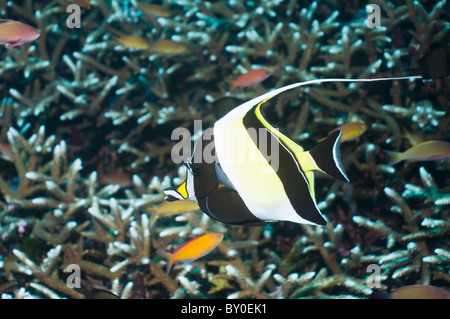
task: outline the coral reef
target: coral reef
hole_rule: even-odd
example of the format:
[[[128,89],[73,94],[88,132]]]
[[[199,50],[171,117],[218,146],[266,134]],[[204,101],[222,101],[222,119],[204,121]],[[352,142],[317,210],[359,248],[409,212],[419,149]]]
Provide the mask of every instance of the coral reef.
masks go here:
[[[329,224],[325,227],[280,223],[258,227],[229,226],[214,221],[198,210],[153,219],[148,208],[158,206],[163,200],[162,189],[182,182],[186,172],[171,161],[171,132],[178,127],[188,127],[195,139],[194,120],[202,119],[205,127],[243,101],[290,83],[321,78],[364,78],[397,76],[417,64],[421,57],[433,48],[450,42],[449,1],[373,0],[381,8],[380,28],[366,26],[367,11],[362,1],[232,0],[225,1],[159,0],[160,10],[140,5],[149,1],[92,0],[90,9],[80,9],[80,28],[72,28],[66,23],[71,14],[65,1],[0,1],[0,17],[22,21],[38,28],[42,34],[36,41],[11,48],[0,46],[0,293],[3,298],[86,298],[86,293],[68,284],[73,264],[80,268],[82,282],[88,287],[106,289],[123,298],[369,298],[376,292],[389,293],[393,288],[421,283],[450,289],[450,160],[388,165],[382,149],[399,150],[410,146],[404,130],[425,140],[449,140],[450,78],[369,83],[330,83],[293,90],[273,99],[264,110],[268,120],[285,134],[308,149],[337,125],[356,120],[366,123],[368,130],[356,140],[341,145],[342,160],[351,182],[346,185],[318,175],[316,182],[316,196]],[[164,260],[155,251],[169,250],[197,235],[210,232],[225,233],[224,241],[208,255],[189,264],[176,264],[167,277]],[[231,91],[229,82],[252,68],[264,68],[272,73],[264,82]],[[120,44],[117,38],[130,35],[142,37],[148,44],[149,50]],[[171,40],[180,44],[179,50],[150,48],[159,40]],[[379,270],[378,285],[369,285],[373,267]]]

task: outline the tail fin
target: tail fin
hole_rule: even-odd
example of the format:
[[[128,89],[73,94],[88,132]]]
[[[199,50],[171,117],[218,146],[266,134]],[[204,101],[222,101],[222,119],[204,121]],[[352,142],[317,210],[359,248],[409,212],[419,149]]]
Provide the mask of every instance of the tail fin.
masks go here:
[[[150,219],[149,221],[152,222],[161,214],[158,212],[156,212]]]
[[[167,266],[166,275],[168,275],[173,265],[175,260],[173,254],[165,251],[159,250],[156,252],[163,257],[167,259],[168,263]]]
[[[394,165],[403,160],[402,157],[401,152],[399,152],[383,150],[388,156],[388,164],[390,165]]]
[[[315,163],[320,170],[329,175],[337,179],[346,182],[350,182],[342,166],[340,155],[340,150],[339,148],[342,131],[338,130],[328,136],[325,140],[318,144],[312,149],[309,152]]]
[[[148,207],[146,208],[149,212],[150,211],[154,213],[152,217],[150,218],[150,222],[151,222],[156,219],[156,217],[161,213],[158,211],[158,207]]]
[[[237,86],[237,84],[235,80],[227,80],[225,81],[231,85],[230,92],[234,90]]]

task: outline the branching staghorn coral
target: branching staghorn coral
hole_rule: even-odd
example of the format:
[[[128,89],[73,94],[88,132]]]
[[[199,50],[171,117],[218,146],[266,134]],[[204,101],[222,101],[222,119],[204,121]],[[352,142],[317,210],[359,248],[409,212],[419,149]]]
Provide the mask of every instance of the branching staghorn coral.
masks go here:
[[[81,294],[68,287],[65,282],[60,281],[57,275],[55,278],[52,274],[56,274],[55,270],[57,269],[55,265],[63,247],[59,245],[49,251],[46,259],[44,259],[42,264],[38,265],[34,262],[26,255],[21,251],[17,249],[12,250],[19,262],[9,262],[5,264],[5,271],[10,280],[13,280],[14,273],[22,273],[29,276],[33,275],[42,284],[34,282],[30,284],[31,287],[50,298],[60,298],[60,296],[54,292],[55,290],[60,292],[64,295],[74,298],[82,298]]]
[[[129,190],[127,197],[118,201],[114,198],[109,198],[120,189],[114,185],[109,185],[97,190],[97,174],[92,172],[85,185],[78,185],[79,173],[82,167],[81,160],[76,160],[70,167],[67,162],[66,145],[64,141],[55,145],[55,136],[45,137],[44,126],[27,140],[12,127],[8,132],[9,143],[12,147],[13,162],[20,180],[16,190],[11,189],[5,180],[1,179],[1,191],[6,201],[1,217],[1,223],[20,224],[20,220],[26,220],[25,227],[33,227],[30,235],[34,241],[43,241],[50,245],[57,245],[57,253],[64,252],[64,264],[77,264],[85,272],[109,279],[114,279],[118,270],[129,263],[149,264],[150,234],[148,215],[141,214],[141,224],[136,223],[132,214],[146,206],[163,198],[160,194],[153,194],[156,186],[160,190],[161,184],[155,181],[147,188],[137,176],[134,178],[137,195]],[[41,266],[41,270],[18,249],[15,254],[28,268],[8,262],[4,266],[6,270],[11,269],[37,278],[43,283],[33,283],[33,288],[49,298],[57,298],[59,293],[73,297],[80,297],[79,293],[68,288],[66,284],[57,279],[51,280],[43,279],[51,274],[46,263]],[[110,247],[111,258],[129,255],[128,258],[114,265],[110,264],[111,270],[103,265],[84,259],[83,247],[85,239],[91,239]],[[23,218],[14,216],[16,212],[24,209],[31,211],[47,211],[41,220],[29,214]],[[75,221],[82,210],[87,210],[93,218],[80,224]],[[81,241],[75,246],[67,241],[77,233]],[[14,234],[2,231],[2,239],[6,241]],[[85,198],[78,197],[81,187],[85,189]],[[111,211],[108,215],[102,212],[105,206]],[[39,192],[42,196],[31,198],[34,194]],[[92,224],[96,230],[87,229]],[[43,159],[51,159],[47,163]]]
[[[449,210],[443,205],[436,205],[442,195],[437,189],[435,182],[425,168],[420,167],[420,176],[425,188],[409,184],[405,184],[405,190],[401,196],[393,189],[386,187],[383,192],[396,203],[390,209],[392,213],[400,214],[404,220],[401,229],[396,230],[379,220],[374,222],[360,216],[354,216],[353,220],[360,225],[374,230],[387,239],[386,248],[391,249],[399,246],[405,248],[380,257],[378,262],[386,275],[392,276],[393,280],[416,273],[419,277],[421,282],[429,284],[432,276],[431,263],[424,262],[424,260],[437,261],[441,260],[431,252],[435,251],[444,252],[439,248],[434,249],[434,245],[448,245],[444,242],[436,241],[436,238],[446,238],[450,230],[448,219]],[[413,210],[408,204],[407,199],[418,198],[425,198],[424,204],[432,205]],[[444,265],[444,269],[448,269],[448,265]]]
[[[77,224],[68,223],[71,219],[71,215],[82,206],[77,200],[75,193],[75,185],[82,167],[81,160],[77,159],[69,166],[66,155],[66,145],[63,140],[59,144],[55,144],[55,136],[45,137],[45,126],[41,126],[36,134],[33,134],[27,141],[16,129],[10,128],[7,135],[12,152],[12,159],[18,179],[18,185],[12,189],[6,180],[0,176],[0,190],[5,200],[5,205],[1,214],[1,222],[8,220],[13,221],[15,213],[19,210],[54,210],[53,216],[48,215],[36,224],[38,236],[50,240],[49,230],[59,237],[53,244],[59,243],[61,238],[67,237],[69,233]],[[64,231],[58,233],[58,228],[64,225]],[[52,158],[47,163],[44,158]],[[62,218],[63,210],[66,214]]]
[[[125,254],[126,255],[132,255],[132,257],[129,257],[115,265],[111,269],[112,272],[115,272],[126,265],[130,263],[141,264],[145,265],[149,263],[150,259],[149,257],[150,249],[150,235],[149,220],[147,214],[141,214],[141,224],[139,225],[134,221],[129,229],[131,241],[129,245],[118,241],[111,243],[110,244],[108,253],[113,256]]]
[[[404,108],[399,106],[391,105],[382,105],[383,110],[396,114],[400,117],[410,117],[412,121],[416,123],[420,128],[424,128],[428,125],[433,126],[437,126],[439,123],[438,118],[444,116],[446,112],[434,109],[430,101],[424,100],[413,104],[409,109]]]

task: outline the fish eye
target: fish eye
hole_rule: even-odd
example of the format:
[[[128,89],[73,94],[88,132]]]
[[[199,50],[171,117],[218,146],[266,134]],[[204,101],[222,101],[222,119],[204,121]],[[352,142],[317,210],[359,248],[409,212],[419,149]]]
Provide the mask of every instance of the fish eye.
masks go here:
[[[193,170],[189,162],[184,162],[184,164],[189,172],[193,175],[198,175],[200,172],[200,168],[194,168]]]

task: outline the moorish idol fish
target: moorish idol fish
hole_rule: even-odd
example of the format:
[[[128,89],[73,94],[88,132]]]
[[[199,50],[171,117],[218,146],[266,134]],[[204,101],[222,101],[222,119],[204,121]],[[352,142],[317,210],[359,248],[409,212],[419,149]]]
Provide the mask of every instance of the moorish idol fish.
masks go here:
[[[186,179],[181,185],[164,190],[167,201],[182,200],[192,200],[197,202],[201,210],[212,218],[227,224],[244,225],[259,225],[279,221],[287,221],[317,225],[326,225],[326,221],[322,215],[316,203],[314,189],[314,171],[320,171],[344,182],[349,182],[340,160],[339,148],[342,131],[338,130],[329,135],[326,139],[307,151],[270,125],[261,114],[261,105],[278,94],[301,86],[329,82],[366,82],[387,80],[421,78],[416,76],[410,77],[364,79],[322,79],[296,83],[269,92],[240,105],[215,122],[212,132],[205,133],[195,144],[191,157],[186,161],[187,173]],[[212,149],[215,157],[212,161],[201,156]]]

